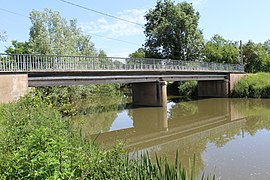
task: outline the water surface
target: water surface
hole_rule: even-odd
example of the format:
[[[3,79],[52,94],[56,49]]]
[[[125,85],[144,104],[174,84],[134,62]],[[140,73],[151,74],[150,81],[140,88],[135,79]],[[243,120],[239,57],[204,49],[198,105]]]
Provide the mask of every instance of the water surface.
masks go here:
[[[107,98],[103,97],[95,102],[91,101],[85,106],[85,111],[75,118],[78,126],[82,128],[84,135],[89,137],[105,147],[111,147],[120,140],[125,141],[126,145],[126,149],[130,152],[149,152],[167,156],[172,162],[175,156],[175,152],[178,151],[184,166],[188,167],[195,154],[196,160],[196,171],[198,175],[211,173],[216,175],[217,179],[270,179],[270,158],[269,154],[270,150],[270,100],[242,99],[210,99],[198,100],[187,102],[177,102],[169,101],[167,107],[159,108],[131,108],[127,103],[125,98]]]

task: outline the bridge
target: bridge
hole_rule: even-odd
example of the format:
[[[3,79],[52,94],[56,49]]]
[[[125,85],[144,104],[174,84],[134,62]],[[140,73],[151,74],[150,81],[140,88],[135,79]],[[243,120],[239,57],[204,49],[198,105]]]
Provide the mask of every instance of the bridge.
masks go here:
[[[69,56],[47,55],[21,54],[0,54],[0,97],[11,92],[15,98],[21,96],[27,92],[28,87],[47,86],[77,85],[94,84],[128,83],[132,84],[133,96],[133,102],[135,105],[150,106],[163,106],[167,99],[167,94],[166,90],[167,82],[172,82],[194,80],[198,80],[198,94],[202,97],[228,97],[236,81],[240,79],[244,74],[244,69],[242,65],[230,64],[224,64],[203,62],[189,61],[183,61],[167,59],[133,58],[94,57],[86,56]]]

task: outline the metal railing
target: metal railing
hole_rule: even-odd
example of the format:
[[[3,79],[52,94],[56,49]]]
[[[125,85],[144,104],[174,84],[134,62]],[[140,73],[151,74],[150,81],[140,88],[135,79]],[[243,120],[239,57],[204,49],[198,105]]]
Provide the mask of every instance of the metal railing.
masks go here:
[[[77,56],[68,56],[46,55],[22,54],[0,54],[0,71],[21,71],[25,72],[34,71],[59,71],[90,70],[96,71],[99,70],[113,70],[117,71],[126,70],[151,71],[167,70],[184,71],[213,71],[220,72],[218,71],[227,72],[244,72],[244,66],[237,64],[225,64],[206,62],[188,61],[184,61],[165,59],[136,58],[126,58],[104,57]]]

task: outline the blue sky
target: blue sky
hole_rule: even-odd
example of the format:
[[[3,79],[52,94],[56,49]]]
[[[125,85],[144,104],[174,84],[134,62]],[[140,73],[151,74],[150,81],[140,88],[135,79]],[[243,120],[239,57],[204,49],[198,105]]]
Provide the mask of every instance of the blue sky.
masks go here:
[[[7,42],[0,42],[0,52],[4,52],[5,48],[10,45],[10,40],[27,41],[29,38],[29,31],[31,23],[28,17],[31,10],[35,9],[40,11],[47,8],[60,12],[61,16],[67,19],[77,19],[79,25],[85,34],[91,35],[96,48],[105,50],[108,56],[117,56],[126,57],[140,47],[144,43],[145,39],[142,27],[111,18],[67,4],[59,0],[28,0],[24,1],[20,0],[10,0],[6,1],[2,0],[0,8],[0,31],[6,31],[7,35]],[[187,0],[187,2],[192,2],[195,8],[200,14],[199,28],[202,29],[205,39],[210,39],[214,34],[218,34],[227,39],[235,41],[242,40],[246,42],[251,39],[255,42],[263,42],[270,38],[270,0]],[[77,0],[68,0],[68,1],[99,11],[142,24],[144,24],[144,13],[155,6],[157,0],[115,0],[111,1],[107,0],[93,0],[89,1]],[[176,3],[183,2],[180,0],[175,0]],[[6,11],[6,10],[17,13],[15,14]]]

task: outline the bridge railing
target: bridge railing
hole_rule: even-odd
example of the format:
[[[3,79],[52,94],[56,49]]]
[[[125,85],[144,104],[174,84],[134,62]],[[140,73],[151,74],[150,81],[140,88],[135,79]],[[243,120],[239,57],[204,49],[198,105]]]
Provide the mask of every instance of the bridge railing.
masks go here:
[[[86,70],[135,70],[146,71],[165,70],[188,71],[215,71],[238,72],[243,72],[245,68],[241,65],[237,64],[224,64],[204,62],[190,61],[184,61],[165,59],[136,58],[126,58],[104,57],[77,56],[67,56],[45,55],[23,54],[0,54],[0,71],[43,71],[48,70],[63,71]]]

